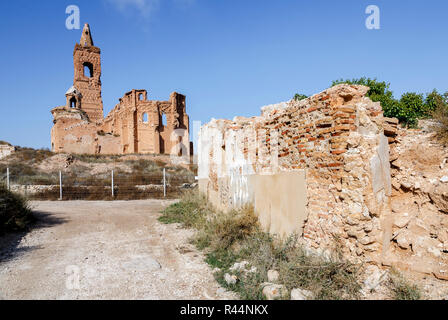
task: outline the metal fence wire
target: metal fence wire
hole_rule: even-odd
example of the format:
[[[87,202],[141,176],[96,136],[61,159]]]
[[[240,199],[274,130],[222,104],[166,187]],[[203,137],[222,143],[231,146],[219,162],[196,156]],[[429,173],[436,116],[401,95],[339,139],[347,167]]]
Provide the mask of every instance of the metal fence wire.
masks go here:
[[[176,198],[186,189],[192,188],[196,185],[194,175],[182,174],[174,172],[169,172],[164,169],[160,172],[146,173],[124,173],[120,171],[117,172],[113,170],[96,175],[84,174],[77,172],[55,172],[43,175],[30,175],[22,174],[18,175],[13,172],[2,172],[0,175],[0,182],[4,183],[10,190],[24,195],[33,200],[132,200],[158,198]]]
[[[6,187],[8,187],[8,179],[7,177],[8,175],[6,171],[4,172],[0,172],[0,184]]]

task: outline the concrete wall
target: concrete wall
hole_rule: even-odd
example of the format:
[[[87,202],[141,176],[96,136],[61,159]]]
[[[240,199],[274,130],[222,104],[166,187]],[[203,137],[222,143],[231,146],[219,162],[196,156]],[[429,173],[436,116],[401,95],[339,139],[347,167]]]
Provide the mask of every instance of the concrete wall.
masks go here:
[[[306,183],[305,170],[289,173],[284,172],[270,175],[254,175],[251,184],[255,190],[253,192],[254,196],[253,200],[255,211],[258,215],[261,226],[266,230],[274,234],[278,234],[283,237],[292,234],[303,234],[303,230],[304,224],[308,217],[306,209],[307,200],[306,193]]]

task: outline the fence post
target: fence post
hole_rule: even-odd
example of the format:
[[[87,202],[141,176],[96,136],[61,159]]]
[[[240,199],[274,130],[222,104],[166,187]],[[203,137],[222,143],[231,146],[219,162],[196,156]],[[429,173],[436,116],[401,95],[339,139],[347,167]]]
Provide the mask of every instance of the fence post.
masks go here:
[[[163,183],[164,197],[166,197],[166,170],[164,167],[163,172]]]
[[[112,170],[111,175],[111,184],[112,194],[112,198],[114,198],[114,170]]]
[[[7,169],[7,190],[10,190],[10,179],[9,166]]]
[[[62,189],[62,173],[63,172],[59,171],[59,178],[60,192],[60,196],[59,200],[62,200],[63,196]]]

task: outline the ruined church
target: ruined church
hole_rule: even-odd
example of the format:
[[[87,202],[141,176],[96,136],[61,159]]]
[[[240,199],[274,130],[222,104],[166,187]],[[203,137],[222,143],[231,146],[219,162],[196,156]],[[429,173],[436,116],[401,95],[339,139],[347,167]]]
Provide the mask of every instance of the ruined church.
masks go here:
[[[94,45],[89,25],[85,23],[80,42],[75,45],[73,54],[74,64],[74,80],[73,85],[66,93],[66,104],[52,109],[51,112],[54,118],[54,125],[51,131],[51,146],[53,152],[87,154],[131,154],[136,153],[190,155],[192,151],[192,144],[189,140],[189,118],[186,112],[186,96],[172,92],[168,101],[160,101],[148,100],[148,94],[146,90],[131,90],[124,95],[110,113],[104,119],[101,89],[101,50]]]

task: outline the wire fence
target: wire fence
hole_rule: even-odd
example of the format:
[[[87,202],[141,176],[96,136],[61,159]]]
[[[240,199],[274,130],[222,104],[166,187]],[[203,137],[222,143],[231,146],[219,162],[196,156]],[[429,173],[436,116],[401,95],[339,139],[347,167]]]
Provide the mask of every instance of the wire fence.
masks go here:
[[[37,175],[16,174],[8,168],[5,172],[0,172],[0,183],[10,190],[21,194],[32,200],[128,200],[174,198],[179,197],[183,190],[196,187],[194,175],[181,174],[177,172],[168,172],[164,169],[156,172],[148,173],[125,173],[112,170],[108,172],[95,175],[80,174],[79,172],[64,172],[60,171],[47,174],[45,176]]]

